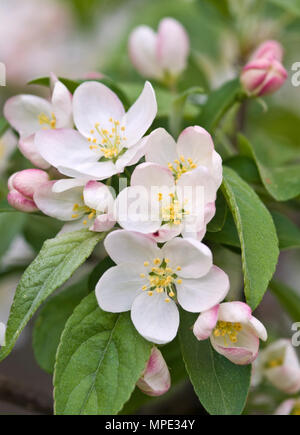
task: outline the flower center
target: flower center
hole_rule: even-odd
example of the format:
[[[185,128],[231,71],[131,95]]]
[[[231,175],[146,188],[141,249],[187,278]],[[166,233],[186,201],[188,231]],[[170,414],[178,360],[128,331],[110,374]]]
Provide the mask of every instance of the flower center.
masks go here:
[[[105,129],[100,127],[100,123],[95,123],[95,128],[90,131],[91,136],[87,139],[90,143],[90,149],[102,152],[105,159],[110,159],[115,160],[119,155],[122,149],[124,149],[124,144],[126,141],[126,137],[124,136],[125,130],[125,126],[120,126],[120,122],[110,118],[109,120],[112,126],[110,130]]]
[[[226,336],[230,337],[229,338],[232,343],[236,343],[238,339],[238,334],[242,329],[243,328],[241,324],[242,323],[235,323],[220,321],[218,321],[213,333],[215,337],[223,337],[224,339],[225,346],[227,346]]]
[[[180,266],[176,266],[176,271],[172,269],[172,268],[168,266],[169,261],[168,257],[161,260],[160,258],[156,258],[152,261],[154,266],[151,267],[149,262],[145,260],[144,265],[148,270],[146,273],[141,273],[139,277],[144,278],[148,281],[142,288],[143,292],[147,290],[149,296],[153,296],[153,292],[160,294],[164,293],[165,297],[165,302],[170,302],[170,300],[176,297],[176,292],[175,283],[180,284],[182,282],[177,276],[176,272],[181,270]]]
[[[300,404],[298,405],[296,405],[293,410],[292,409],[291,415],[300,415]]]
[[[38,118],[40,125],[44,125],[44,127],[42,128],[46,129],[48,125],[51,129],[55,129],[56,127],[56,117],[54,113],[52,112],[51,116],[51,120],[46,114],[42,113],[39,116],[38,114]]]
[[[173,193],[169,193],[169,198],[165,201],[163,201],[163,194],[158,192],[158,201],[163,203],[161,209],[161,218],[164,224],[168,223],[175,225],[180,225],[185,215],[189,215],[189,211],[185,211],[179,201]]]
[[[266,367],[267,368],[269,369],[272,368],[278,367],[283,365],[283,357],[277,357],[279,358],[275,358],[267,362]]]
[[[72,215],[72,219],[76,219],[79,217],[79,213],[83,213],[88,216],[87,217],[83,222],[84,225],[87,225],[89,219],[90,220],[91,220],[96,217],[96,210],[88,207],[88,206],[85,205],[81,206],[79,204],[75,203],[73,207],[74,214]]]
[[[168,167],[172,172],[176,180],[177,181],[181,176],[183,174],[196,168],[197,166],[191,158],[186,159],[181,155],[179,159],[175,160],[174,163],[168,163]]]

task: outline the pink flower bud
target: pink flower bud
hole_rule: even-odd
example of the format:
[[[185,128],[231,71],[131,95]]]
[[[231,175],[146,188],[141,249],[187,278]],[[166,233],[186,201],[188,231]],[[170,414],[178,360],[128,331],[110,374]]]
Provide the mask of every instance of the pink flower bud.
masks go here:
[[[171,383],[170,374],[166,363],[160,351],[155,347],[153,347],[145,370],[143,374],[137,383],[138,388],[147,395],[152,396],[159,396],[164,394],[170,389]]]
[[[33,199],[33,196],[36,190],[43,184],[49,180],[49,176],[45,171],[38,169],[29,169],[21,171],[14,174],[9,178],[8,183],[9,192],[7,198],[8,201],[11,206],[21,211],[28,212],[32,212],[38,210],[38,209]]]
[[[283,49],[281,45],[281,44],[276,41],[272,40],[268,40],[261,44],[253,54],[251,57],[251,60],[262,58],[274,58],[280,62],[282,61],[283,55]]]

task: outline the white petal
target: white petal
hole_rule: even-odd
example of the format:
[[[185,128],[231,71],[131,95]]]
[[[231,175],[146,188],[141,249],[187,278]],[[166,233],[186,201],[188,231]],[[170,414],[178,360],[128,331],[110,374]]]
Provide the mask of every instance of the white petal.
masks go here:
[[[252,311],[250,307],[246,304],[242,302],[238,301],[228,302],[220,304],[219,319],[226,322],[239,323],[245,323],[247,324],[250,320],[252,316]]]
[[[169,163],[173,163],[178,158],[176,148],[176,143],[172,136],[163,128],[158,128],[151,133],[148,137],[147,141],[146,156],[146,161],[156,163],[167,167]]]
[[[116,166],[110,161],[105,161],[103,162],[91,162],[83,163],[77,166],[72,167],[72,168],[61,165],[58,165],[57,168],[60,173],[70,177],[81,178],[87,178],[91,180],[104,180],[116,174],[117,172]]]
[[[56,117],[56,128],[70,128],[73,126],[72,107],[72,96],[66,86],[61,82],[57,80],[54,85],[52,96],[52,103],[53,111]]]
[[[176,225],[164,224],[155,232],[151,234],[154,240],[158,243],[164,243],[180,235],[182,229],[182,225]]]
[[[179,304],[187,311],[192,312],[200,312],[208,310],[223,301],[229,290],[230,286],[228,277],[226,273],[214,265],[206,276],[196,279],[182,279],[182,284],[176,284],[178,300]]]
[[[268,337],[268,335],[265,327],[259,320],[252,316],[248,324],[249,324],[256,334],[261,340],[266,341]]]
[[[91,81],[81,84],[74,93],[73,100],[73,107],[74,121],[77,128],[84,136],[88,137],[91,136],[90,131],[95,129],[95,124],[100,123],[99,127],[111,131],[112,125],[109,120],[111,118],[115,121],[121,121],[125,112],[122,104],[117,95],[106,86],[101,83]]]
[[[160,187],[164,187],[171,188],[173,192],[175,186],[174,179],[170,170],[167,168],[158,164],[152,163],[142,163],[136,167],[132,174],[131,179],[131,186],[144,186],[150,189],[155,186]]]
[[[213,141],[209,133],[204,129],[198,126],[185,128],[178,138],[177,147],[178,156],[183,155],[186,160],[189,158],[197,165],[201,165],[206,166],[211,164],[212,158],[212,154],[214,150],[214,146]]]
[[[144,156],[146,150],[147,142],[147,138],[149,137],[144,137],[135,145],[131,147],[123,154],[118,158],[116,162],[116,166],[117,172],[123,172],[125,167],[129,166],[134,165]]]
[[[25,138],[40,130],[42,126],[39,121],[39,115],[44,114],[50,118],[52,110],[51,104],[43,98],[31,95],[19,95],[11,98],[7,101],[4,107],[4,115],[9,122],[19,133],[22,138]]]
[[[159,62],[163,69],[175,75],[179,74],[185,69],[189,50],[189,41],[188,36],[184,28],[177,20],[170,18],[165,18],[160,23],[158,31],[157,52]]]
[[[109,234],[104,241],[104,245],[107,252],[116,264],[127,262],[142,264],[146,261],[152,262],[155,258],[160,256],[161,252],[154,241],[148,236],[138,233],[122,230],[118,230]]]
[[[108,186],[100,182],[92,180],[87,183],[83,191],[84,198],[84,202],[87,206],[100,212],[108,212],[113,213],[113,208],[114,200],[111,191]]]
[[[59,193],[70,189],[74,187],[83,187],[87,183],[88,179],[83,178],[79,179],[75,179],[71,178],[73,179],[63,179],[56,181],[52,188],[53,192]]]
[[[53,192],[53,184],[56,183],[52,181],[42,185],[34,194],[34,200],[36,204],[41,211],[47,215],[64,221],[73,220],[72,216],[75,215],[82,216],[83,212],[74,211],[74,205],[77,204],[82,205],[81,195],[82,195],[82,187],[76,187],[64,192],[58,193]]]
[[[168,258],[170,267],[176,270],[178,266],[182,269],[176,272],[179,277],[186,278],[200,278],[208,273],[212,266],[212,254],[208,247],[196,240],[190,239],[174,238],[174,239],[166,243],[162,249],[164,258]]]
[[[97,284],[96,289],[96,295],[99,306],[105,311],[117,313],[130,310],[133,302],[137,295],[142,293],[143,280],[140,276],[141,269],[138,268],[136,264],[125,263],[111,268],[104,273]]]
[[[216,192],[217,192],[215,180],[207,169],[203,166],[199,166],[199,167],[193,170],[183,174],[178,181],[177,186],[178,195],[182,202],[185,197],[188,201],[187,205],[185,208],[189,209],[191,213],[199,214],[198,210],[201,209],[203,214],[205,209],[206,204],[216,201]],[[197,197],[201,197],[199,201],[197,201]],[[204,214],[203,217],[204,220]]]
[[[150,27],[146,26],[138,26],[131,34],[129,40],[129,55],[132,62],[135,67],[140,73],[142,75],[147,78],[154,78],[159,79],[163,77],[163,72],[161,68],[158,63],[156,56],[157,44],[157,35]]]
[[[131,317],[134,325],[140,334],[146,339],[154,343],[161,344],[167,343],[173,340],[176,336],[179,324],[179,313],[175,303],[173,301],[165,302],[165,295],[155,293],[151,296],[144,292],[136,297],[131,308]]]
[[[216,305],[216,306],[207,311],[204,312],[200,314],[195,323],[193,327],[193,332],[197,339],[200,340],[205,340],[210,337],[211,334],[217,323],[218,319],[218,317],[219,305]]]
[[[23,155],[32,163],[36,166],[43,169],[47,169],[51,166],[50,165],[41,155],[39,151],[39,149],[35,142],[35,134],[32,135],[27,137],[19,140],[19,148]]]
[[[127,147],[130,147],[136,144],[145,134],[151,125],[155,118],[157,113],[157,104],[155,94],[152,85],[147,81],[141,94],[126,114],[121,122],[121,124],[126,126],[126,130],[125,132],[127,140]]]

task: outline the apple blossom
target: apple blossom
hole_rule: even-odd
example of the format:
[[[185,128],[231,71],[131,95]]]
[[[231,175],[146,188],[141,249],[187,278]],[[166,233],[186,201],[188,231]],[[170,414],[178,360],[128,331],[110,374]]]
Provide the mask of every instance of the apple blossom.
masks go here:
[[[151,354],[144,371],[141,377],[137,383],[137,387],[145,394],[149,396],[160,396],[166,393],[169,389],[171,385],[170,373],[169,372],[168,367],[160,351],[156,347],[152,347]]]
[[[205,340],[209,338],[214,349],[232,362],[239,365],[246,365],[252,363],[257,357],[259,349],[259,339],[266,341],[267,337],[267,333],[265,328],[261,322],[252,316],[251,308],[246,303],[238,302],[231,302],[223,303],[201,313],[194,325],[193,330],[194,334],[198,340]]]
[[[215,151],[213,141],[211,135],[203,128],[199,126],[191,126],[183,130],[178,139],[177,144],[170,134],[164,128],[159,128],[153,131],[149,136],[147,142],[146,157],[146,161],[156,163],[169,168],[173,175],[177,182],[183,174],[190,172],[201,166],[206,168],[215,181],[215,190],[219,188],[222,182],[222,160],[219,154]]]
[[[82,84],[76,89],[73,99],[73,105],[74,121],[78,131],[70,129],[49,130],[41,131],[36,135],[36,146],[45,160],[55,167],[63,174],[71,177],[103,180],[123,171],[126,166],[136,164],[144,154],[145,144],[144,135],[153,122],[157,112],[157,105],[154,91],[150,83],[146,82],[143,92],[127,113],[117,95],[101,83],[90,81]]]
[[[266,377],[270,383],[283,392],[290,394],[296,393],[300,391],[300,365],[295,348],[293,346],[290,340],[285,339],[281,339],[276,341],[260,352],[259,358],[256,360],[255,369],[262,377]]]
[[[38,189],[45,183],[49,181],[48,173],[40,169],[27,169],[15,173],[9,178],[8,182],[8,186],[9,192],[7,196],[7,200],[11,206],[21,211],[26,212],[33,212],[39,210],[33,198],[34,192]]]
[[[46,169],[50,166],[48,162],[42,158],[39,148],[36,144],[35,139],[36,133],[41,130],[54,129],[59,129],[63,127],[72,127],[73,123],[72,118],[72,97],[65,85],[58,80],[52,75],[53,87],[51,102],[43,98],[32,95],[19,95],[11,98],[5,103],[4,110],[4,114],[6,118],[11,125],[20,134],[19,147],[24,156],[30,160],[35,165],[41,168]]]
[[[92,231],[100,232],[107,231],[113,227],[115,223],[113,216],[113,208],[114,200],[109,188],[105,184],[93,180],[86,182],[85,180],[67,179],[68,180],[50,181],[42,185],[34,194],[34,200],[38,208],[45,214],[60,220],[72,222],[73,225],[68,230],[75,230],[87,227]]]
[[[200,240],[204,236],[207,220],[211,218],[215,211],[214,202],[216,198],[216,189],[214,181],[205,167],[200,166],[191,172],[185,173],[176,182],[170,169],[155,163],[143,163],[136,167],[131,176],[131,186],[122,190],[116,200],[116,213],[118,222],[124,229],[152,235],[157,242],[164,242],[182,233],[184,237],[194,237]]]
[[[106,271],[100,279],[96,287],[96,296],[100,307],[105,311],[118,313],[131,310],[131,318],[135,327],[144,338],[158,344],[170,342],[175,338],[179,324],[179,315],[177,303],[184,309],[191,312],[198,312],[207,310],[223,300],[229,289],[229,281],[227,275],[220,269],[212,264],[212,254],[208,247],[196,240],[190,239],[174,238],[166,243],[163,247],[159,248],[153,239],[140,233],[118,230],[109,234],[104,241],[104,245],[108,254],[117,265]]]
[[[279,89],[285,82],[288,76],[287,72],[281,63],[283,51],[281,46],[275,41],[267,41],[265,44],[261,45],[250,60],[244,67],[241,74],[241,82],[246,92],[252,96],[260,96],[273,93]]]
[[[179,76],[186,67],[187,59],[189,52],[189,38],[183,26],[176,20],[172,18],[164,18],[159,24],[158,31],[156,34],[150,27],[143,25],[135,28],[131,34],[129,40],[129,53],[131,61],[140,74],[147,78],[153,78],[167,83],[172,82]]]
[[[274,414],[275,415],[300,415],[300,398],[297,398],[293,399],[289,399],[283,402],[277,409]]]
[[[10,157],[14,151],[17,146],[18,140],[16,136],[11,129],[8,129],[0,138],[0,173],[3,173],[7,167],[8,161]]]

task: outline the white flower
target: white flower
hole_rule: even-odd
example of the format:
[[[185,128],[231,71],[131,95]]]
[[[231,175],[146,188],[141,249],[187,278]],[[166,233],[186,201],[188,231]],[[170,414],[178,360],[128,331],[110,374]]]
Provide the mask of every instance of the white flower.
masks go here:
[[[179,74],[185,69],[189,52],[189,40],[186,32],[182,25],[174,19],[170,18],[165,18],[160,22],[157,35],[150,27],[143,25],[134,29],[129,38],[129,54],[133,64],[140,74],[148,78],[153,78],[162,81],[176,79]]]
[[[93,231],[100,232],[109,230],[114,226],[115,222],[113,218],[113,208],[114,200],[109,188],[103,183],[92,180],[87,182],[85,180],[67,179],[69,180],[51,181],[43,184],[34,194],[34,201],[38,208],[45,214],[63,221],[69,221],[75,224],[67,229],[74,230],[86,227]]]
[[[52,130],[67,127],[72,127],[73,123],[72,118],[72,96],[64,84],[59,81],[52,75],[52,80],[53,88],[52,97],[50,102],[43,98],[31,95],[20,95],[10,98],[6,103],[4,107],[4,115],[8,121],[20,135],[19,147],[24,156],[30,160],[35,165],[41,168],[46,169],[51,165],[42,158],[39,147],[35,144],[35,137],[37,132],[46,129]]]
[[[161,248],[149,237],[139,233],[117,230],[107,236],[104,243],[107,252],[117,265],[106,271],[100,279],[96,287],[96,294],[99,305],[103,310],[110,312],[122,312],[131,310],[131,318],[138,332],[149,341],[160,344],[172,341],[176,335],[179,324],[179,315],[177,303],[184,309],[191,312],[198,312],[210,309],[224,299],[229,289],[229,281],[227,275],[221,270],[212,264],[212,253],[205,245],[194,239],[175,238],[168,242]]]
[[[135,164],[144,155],[145,141],[144,135],[153,122],[157,112],[157,105],[154,91],[150,83],[146,82],[143,92],[127,113],[117,95],[104,85],[93,81],[81,84],[74,93],[73,102],[74,121],[78,131],[67,129],[40,131],[36,137],[36,145],[44,159],[59,170],[63,174],[71,177],[103,180],[123,171],[126,166]]]
[[[169,389],[171,385],[171,380],[169,371],[166,363],[160,351],[156,347],[152,347],[151,355],[148,361],[145,369],[142,375],[136,385],[143,393],[149,396],[160,396],[166,393]]]
[[[289,399],[283,402],[277,409],[274,414],[275,415],[300,415],[300,398],[297,398],[293,399]]]
[[[252,316],[251,308],[247,304],[240,302],[230,302],[217,305],[211,309],[201,313],[194,325],[193,330],[194,334],[198,340],[205,340],[209,338],[214,349],[232,362],[239,365],[246,365],[252,363],[257,357],[259,349],[259,339],[266,341],[267,337],[267,333],[265,328],[261,322]]]
[[[136,231],[146,234],[151,234],[157,242],[165,242],[180,234],[186,237],[193,237],[201,240],[205,233],[207,220],[213,216],[215,211],[216,187],[213,179],[206,168],[201,166],[194,170],[183,174],[177,182],[168,168],[155,163],[142,163],[133,171],[131,179],[131,186],[122,190],[117,198],[116,205],[117,220],[124,229],[131,231]]]
[[[300,365],[296,351],[290,340],[285,339],[281,339],[276,341],[260,352],[259,358],[257,360],[255,366],[255,370],[261,377],[266,377],[270,383],[283,392],[290,394],[296,393],[300,391]]]
[[[182,131],[178,139],[177,144],[170,134],[162,128],[158,128],[151,133],[147,141],[146,161],[156,163],[169,168],[173,175],[175,180],[179,180],[183,174],[193,171],[201,166],[206,168],[215,181],[216,191],[222,183],[222,160],[219,154],[215,151],[213,141],[211,136],[206,130],[199,126],[191,126]]]

